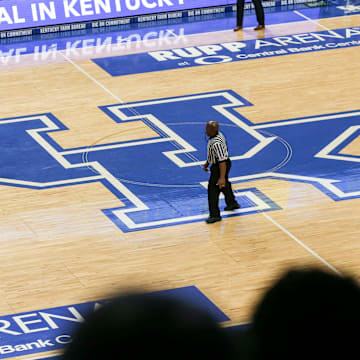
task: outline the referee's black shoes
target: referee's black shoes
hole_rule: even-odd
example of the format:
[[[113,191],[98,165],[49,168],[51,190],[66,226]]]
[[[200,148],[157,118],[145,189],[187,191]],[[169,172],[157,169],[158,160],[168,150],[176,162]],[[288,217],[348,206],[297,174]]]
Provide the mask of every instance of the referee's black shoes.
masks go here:
[[[210,216],[206,219],[206,223],[211,224],[222,220],[222,218],[220,217],[214,217]]]
[[[240,208],[240,206],[237,202],[231,205],[227,205],[224,209],[226,211],[230,211],[235,210]]]

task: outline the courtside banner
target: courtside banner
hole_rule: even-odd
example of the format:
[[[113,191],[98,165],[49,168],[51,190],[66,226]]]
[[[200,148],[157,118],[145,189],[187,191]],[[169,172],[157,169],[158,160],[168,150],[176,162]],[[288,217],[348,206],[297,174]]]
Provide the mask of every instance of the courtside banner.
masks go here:
[[[95,311],[105,304],[107,300],[97,301],[41,310],[18,314],[4,316],[0,316],[0,359],[5,359],[9,358],[54,351],[61,351],[71,342],[73,333],[76,328],[91,312]],[[151,294],[177,298],[191,303],[202,309],[206,310],[219,322],[225,322],[230,320],[222,311],[195,286],[184,287],[156,292],[151,293]]]
[[[118,76],[159,71],[178,69],[189,67],[211,65],[227,63],[237,61],[260,59],[269,57],[289,55],[327,50],[332,50],[360,46],[360,27],[348,28],[317,32],[313,32],[291,35],[252,40],[229,42],[156,51],[127,55],[93,59],[93,61],[112,76]]]
[[[44,26],[88,21],[113,18],[128,17],[145,14],[168,12],[198,8],[235,4],[236,0],[2,0],[0,3],[0,31],[29,28]]]

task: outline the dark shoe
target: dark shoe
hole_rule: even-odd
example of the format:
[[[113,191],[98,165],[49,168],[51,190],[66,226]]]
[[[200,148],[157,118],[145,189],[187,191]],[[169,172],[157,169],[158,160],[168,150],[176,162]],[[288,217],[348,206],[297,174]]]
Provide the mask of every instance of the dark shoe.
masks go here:
[[[265,25],[259,25],[253,29],[256,30],[254,31],[260,30],[265,28]]]
[[[222,220],[222,218],[220,217],[210,217],[212,216],[208,217],[206,220],[206,223],[211,224]]]
[[[241,30],[242,28],[242,26],[236,26],[236,29],[235,27],[233,31],[236,31],[234,32]]]
[[[232,205],[228,205],[223,209],[226,211],[231,211],[237,209],[241,208],[239,207],[241,206],[237,203],[236,203]]]

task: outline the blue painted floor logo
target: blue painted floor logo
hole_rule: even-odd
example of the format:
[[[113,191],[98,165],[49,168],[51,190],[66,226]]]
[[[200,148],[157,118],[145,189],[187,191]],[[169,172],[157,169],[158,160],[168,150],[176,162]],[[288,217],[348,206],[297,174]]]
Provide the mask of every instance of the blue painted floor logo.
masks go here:
[[[310,183],[336,201],[360,197],[360,157],[343,150],[360,135],[360,111],[332,114],[259,124],[253,124],[234,109],[253,105],[232,91],[216,92],[106,106],[100,108],[117,123],[141,121],[157,134],[151,138],[78,148],[63,149],[51,137],[52,132],[68,130],[52,113],[0,120],[0,147],[2,155],[0,159],[0,184],[41,189],[99,181],[125,204],[116,208],[102,210],[122,231],[127,232],[199,221],[207,218],[207,174],[200,169],[206,158],[205,124],[210,120],[218,121],[228,141],[233,165],[231,174],[233,183],[242,183],[267,178]],[[242,208],[232,212],[222,212],[223,217],[236,216],[280,209],[272,200],[255,188],[234,191]]]

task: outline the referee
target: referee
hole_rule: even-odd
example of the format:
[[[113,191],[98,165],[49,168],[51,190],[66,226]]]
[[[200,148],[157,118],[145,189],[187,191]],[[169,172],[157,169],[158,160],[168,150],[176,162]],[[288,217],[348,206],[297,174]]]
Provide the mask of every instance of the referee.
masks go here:
[[[209,164],[212,164],[210,169],[211,173],[208,185],[208,196],[209,210],[210,214],[206,221],[209,224],[214,223],[221,220],[220,212],[218,204],[220,192],[223,192],[225,198],[226,206],[224,210],[229,211],[240,208],[240,206],[235,199],[232,189],[231,184],[228,179],[228,175],[231,167],[231,161],[229,157],[228,151],[225,138],[221,132],[219,132],[219,124],[215,121],[209,121],[206,126],[206,133],[209,137],[207,148],[207,160],[203,167],[204,171],[208,171]]]

